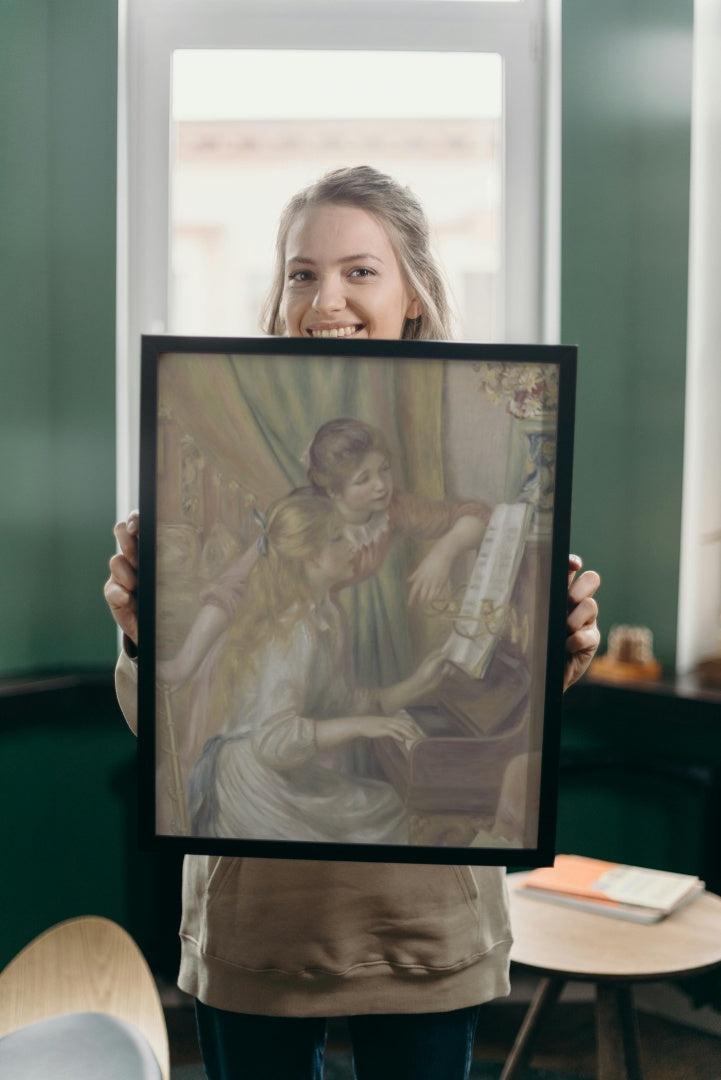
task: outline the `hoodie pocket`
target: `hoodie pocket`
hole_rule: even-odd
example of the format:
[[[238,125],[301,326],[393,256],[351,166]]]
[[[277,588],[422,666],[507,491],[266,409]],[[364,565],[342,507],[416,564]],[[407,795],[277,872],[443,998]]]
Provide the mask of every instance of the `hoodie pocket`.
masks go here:
[[[401,967],[406,970],[447,970],[464,966],[508,936],[501,868],[483,868],[481,875],[466,866],[429,866],[191,857],[194,868],[186,879],[184,899],[184,931],[209,955],[248,969],[285,972],[318,971],[341,974],[361,966],[380,965]]]

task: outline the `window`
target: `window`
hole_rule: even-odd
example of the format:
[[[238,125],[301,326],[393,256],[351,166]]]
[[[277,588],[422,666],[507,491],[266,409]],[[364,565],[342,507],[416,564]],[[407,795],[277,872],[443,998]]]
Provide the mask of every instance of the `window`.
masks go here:
[[[331,168],[370,162],[410,186],[421,199],[432,223],[436,251],[446,272],[458,315],[457,337],[495,341],[502,336],[502,124],[503,74],[501,58],[496,54],[293,50],[182,50],[174,55],[172,73],[173,137],[171,151],[169,329],[176,333],[258,334],[260,309],[272,272],[275,229],[281,211],[289,196]],[[259,103],[253,88],[262,84],[269,88]]]
[[[367,0],[363,5],[336,0],[304,0],[303,6],[279,0],[126,0],[120,6],[118,363],[119,507],[123,513],[136,501],[139,339],[144,332],[255,334],[268,283],[274,231],[280,209],[293,192],[332,167],[366,161],[409,183],[425,203],[458,316],[458,336],[478,340],[555,340],[555,273],[547,272],[557,247],[553,229],[544,231],[544,176],[553,159],[543,154],[548,134],[548,81],[544,60],[549,53],[554,0]]]

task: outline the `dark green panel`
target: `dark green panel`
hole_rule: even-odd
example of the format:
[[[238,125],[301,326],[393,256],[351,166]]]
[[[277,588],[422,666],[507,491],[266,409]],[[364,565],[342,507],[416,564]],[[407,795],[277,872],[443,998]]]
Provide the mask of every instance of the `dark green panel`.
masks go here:
[[[31,664],[44,645],[45,632],[37,614],[47,611],[53,591],[52,551],[50,521],[52,512],[52,398],[47,369],[49,330],[48,216],[48,37],[46,3],[0,2],[0,253],[0,456],[5,466],[0,472],[0,561],[4,569],[0,589],[0,671]]]
[[[136,746],[113,701],[111,681],[106,692],[51,694],[39,691],[16,699],[1,698],[3,720],[0,762],[0,816],[13,826],[3,831],[3,854],[13,888],[4,890],[0,967],[38,932],[58,921],[84,913],[104,915],[128,926],[130,905],[129,896],[133,838],[127,833],[136,800],[135,782],[126,765],[134,760]]]
[[[601,6],[588,0],[573,0],[563,6],[563,79],[562,338],[580,347],[573,527],[573,546],[603,575],[602,630],[617,622],[644,623],[653,629],[658,657],[672,668],[675,652],[683,442],[688,234],[692,0],[614,0]]]
[[[721,861],[716,831],[721,793],[721,731],[718,724],[721,699],[671,680],[660,683],[652,693],[633,686],[582,682],[568,692],[564,701],[563,742],[557,839],[557,850],[701,875],[715,892],[721,883]]]
[[[103,915],[123,925],[138,943],[155,972],[174,980],[179,958],[178,930],[180,915],[180,856],[139,851],[138,844],[138,797],[137,742],[125,724],[117,704],[111,675],[95,674],[40,681],[15,690],[0,681],[0,819],[7,824],[2,834],[7,883],[0,906],[0,969],[30,940],[56,922],[83,914]]]
[[[582,853],[587,856],[682,873],[698,873],[703,863],[704,816],[707,804],[704,794],[682,779],[646,776],[635,770],[615,769],[582,771],[562,776],[559,798],[557,837],[557,851],[564,853]]]
[[[116,637],[100,592],[113,546],[115,470],[115,203],[117,43],[117,0],[2,0],[0,7],[0,144],[3,148],[0,178],[0,336],[3,343],[0,448],[12,468],[3,470],[0,554],[6,572],[2,589],[3,618],[0,622],[0,674],[65,665],[82,668],[112,663]]]
[[[116,0],[67,0],[62,4],[51,4],[51,77],[50,142],[53,180],[51,196],[51,312],[53,332],[51,362],[55,408],[55,451],[57,554],[63,568],[58,599],[60,612],[75,611],[72,635],[66,636],[55,625],[51,648],[61,664],[100,663],[112,660],[116,639],[100,592],[113,546],[111,529],[115,514],[115,338],[117,10]]]

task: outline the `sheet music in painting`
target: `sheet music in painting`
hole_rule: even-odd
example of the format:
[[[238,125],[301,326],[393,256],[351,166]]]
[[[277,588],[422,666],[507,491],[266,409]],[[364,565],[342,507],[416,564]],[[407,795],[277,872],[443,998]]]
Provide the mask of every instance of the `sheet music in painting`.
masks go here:
[[[533,514],[533,508],[529,503],[501,503],[494,508],[479,551],[449,642],[448,658],[477,679],[485,675],[504,626]]]

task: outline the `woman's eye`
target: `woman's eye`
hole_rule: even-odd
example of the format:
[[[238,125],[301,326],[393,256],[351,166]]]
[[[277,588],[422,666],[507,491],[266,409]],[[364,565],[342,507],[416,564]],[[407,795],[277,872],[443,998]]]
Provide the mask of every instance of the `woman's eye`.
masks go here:
[[[289,274],[289,281],[299,283],[304,283],[311,280],[311,272],[307,270],[297,270]]]
[[[366,267],[357,267],[350,271],[350,276],[357,278],[365,278],[375,276],[375,272],[371,269]]]

